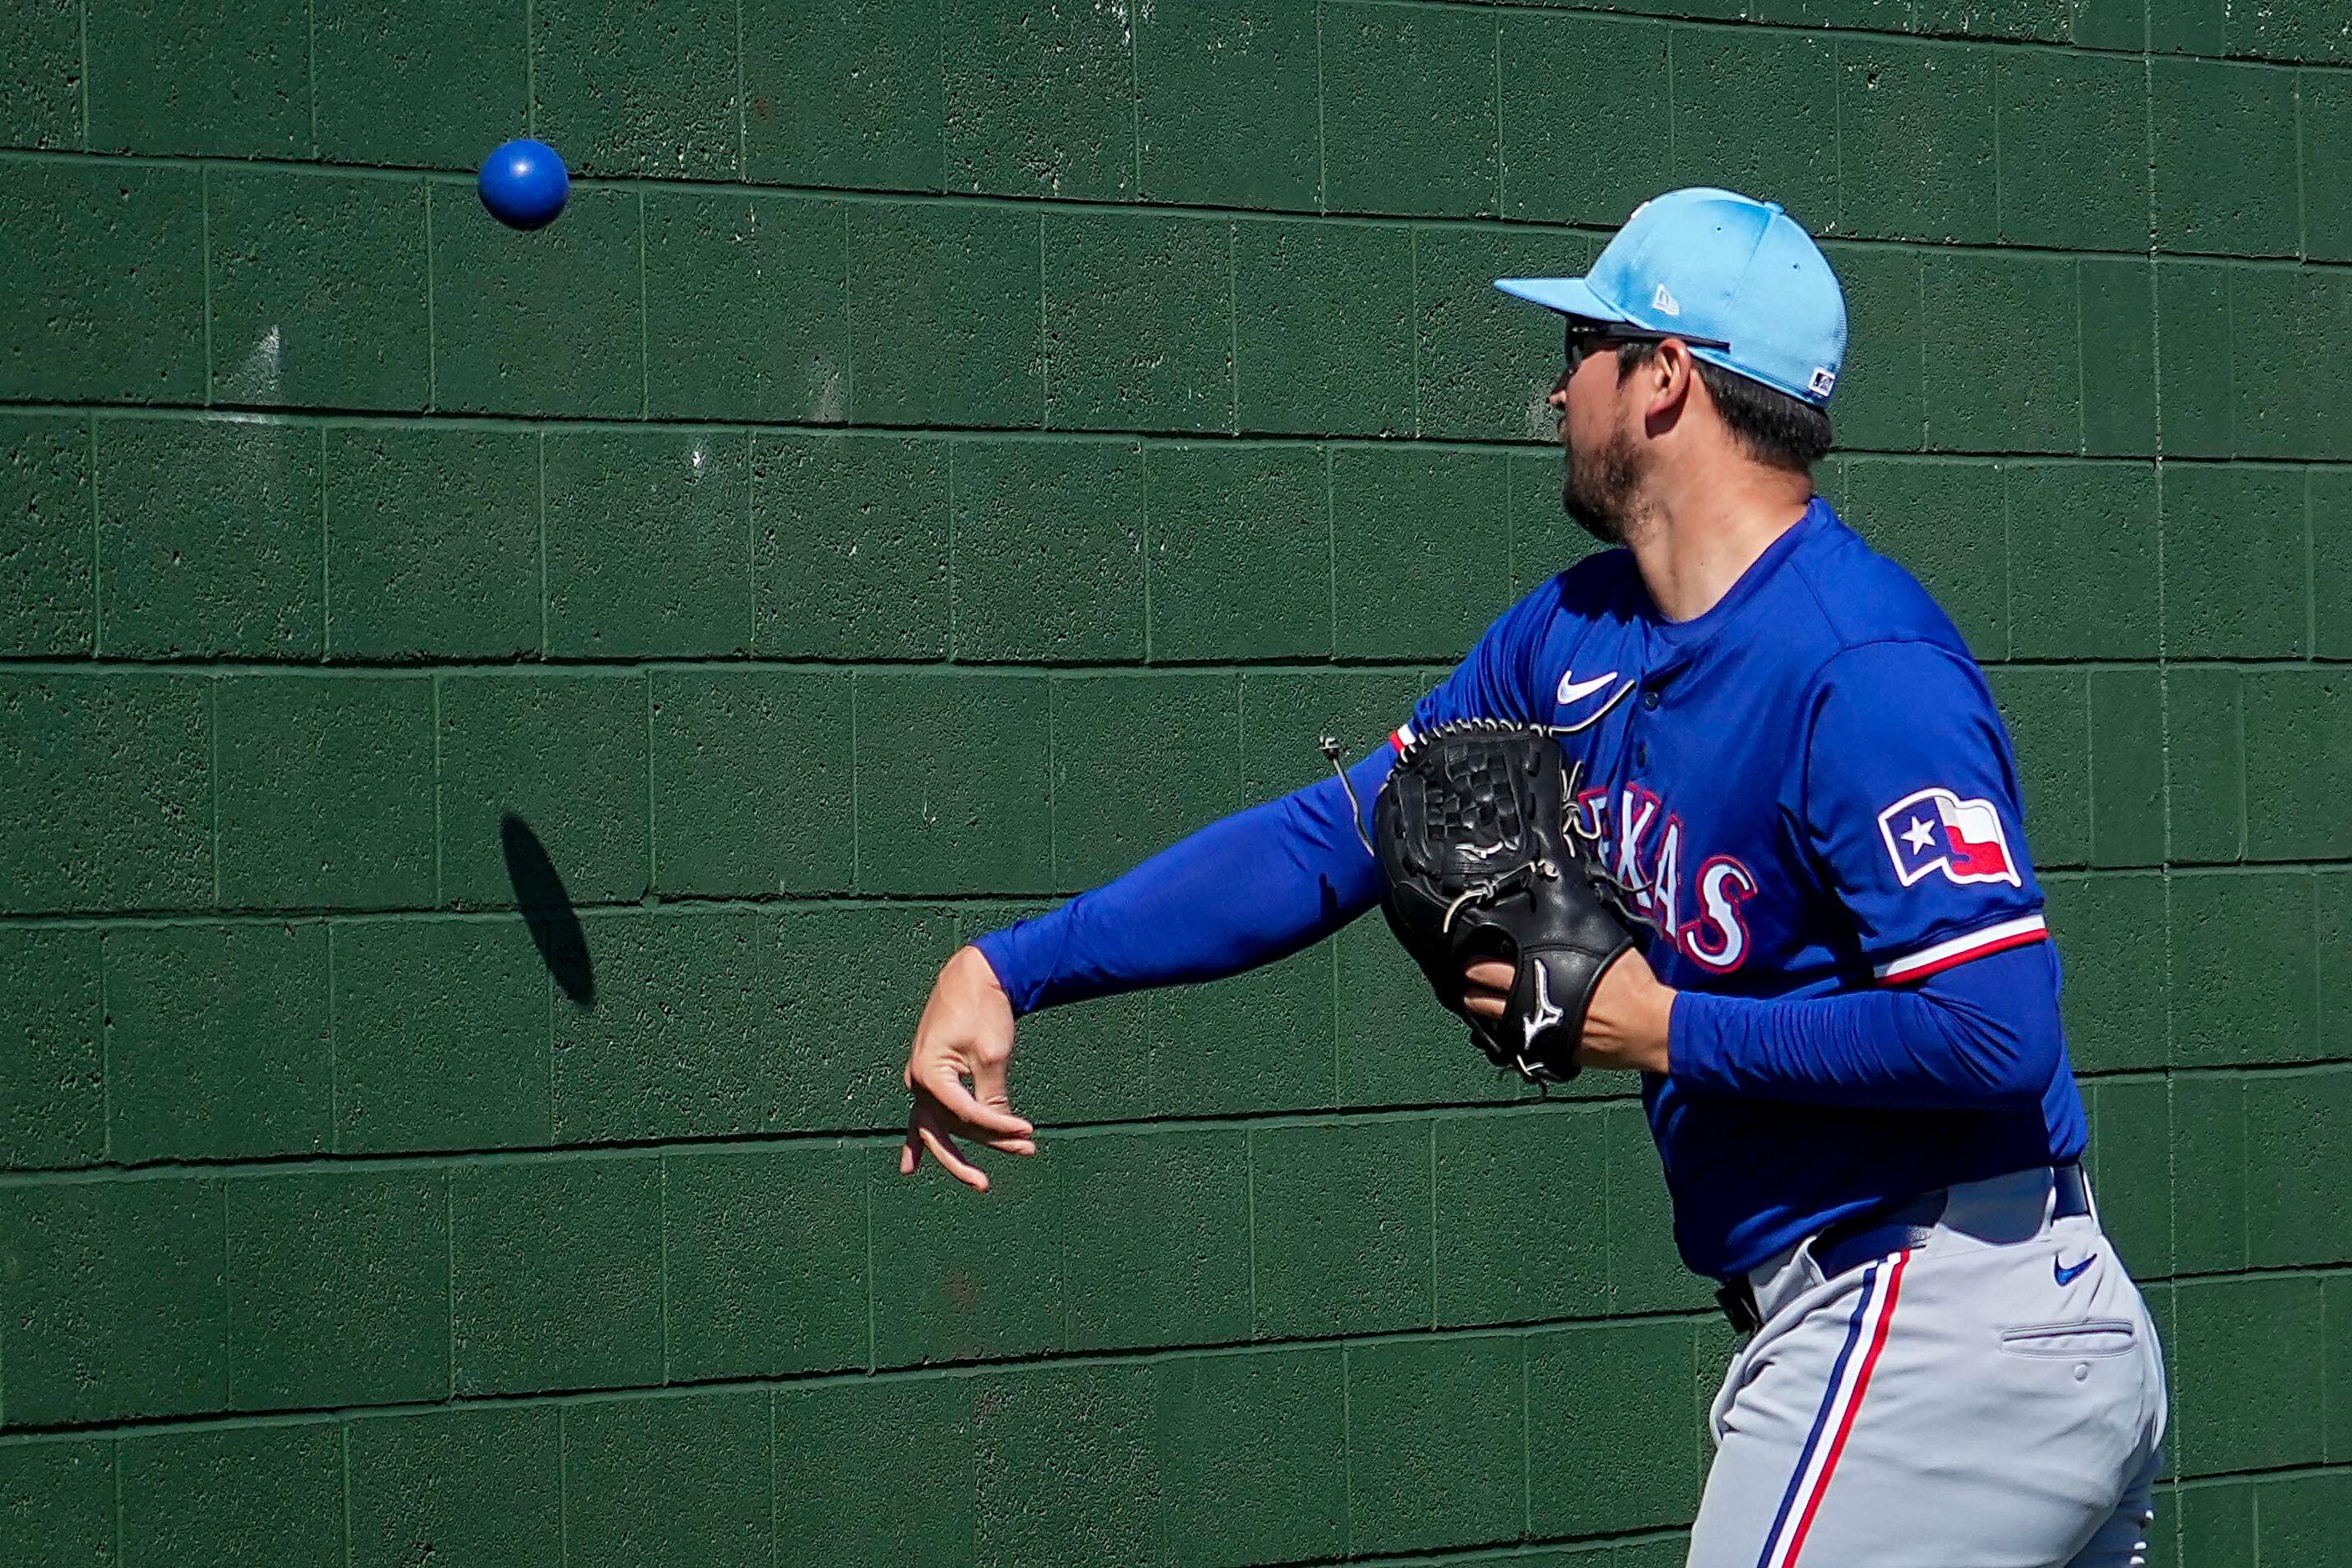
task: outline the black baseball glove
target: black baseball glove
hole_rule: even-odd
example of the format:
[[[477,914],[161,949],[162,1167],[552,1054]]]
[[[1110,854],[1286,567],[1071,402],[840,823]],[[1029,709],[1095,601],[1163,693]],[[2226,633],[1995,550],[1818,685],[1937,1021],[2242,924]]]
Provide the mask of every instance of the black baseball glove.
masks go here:
[[[1474,1040],[1490,1059],[1539,1083],[1566,1083],[1580,1071],[1575,1057],[1589,1005],[1605,969],[1649,922],[1635,910],[1630,890],[1607,871],[1574,812],[1561,747],[1551,729],[1477,720],[1440,726],[1405,745],[1374,803],[1372,847],[1384,879],[1383,910],[1392,931],[1425,973],[1442,1003],[1467,1021]],[[1475,959],[1496,959],[1517,967],[1507,1011],[1492,1022],[1466,1011],[1465,965]]]

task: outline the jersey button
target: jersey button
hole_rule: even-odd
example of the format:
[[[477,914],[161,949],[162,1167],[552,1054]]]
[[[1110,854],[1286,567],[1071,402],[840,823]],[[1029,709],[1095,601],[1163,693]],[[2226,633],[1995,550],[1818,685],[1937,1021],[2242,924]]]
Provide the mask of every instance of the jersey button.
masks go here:
[[[1642,702],[1644,709],[1654,710],[1659,706],[1660,699],[1658,691],[1653,688],[1643,690]]]

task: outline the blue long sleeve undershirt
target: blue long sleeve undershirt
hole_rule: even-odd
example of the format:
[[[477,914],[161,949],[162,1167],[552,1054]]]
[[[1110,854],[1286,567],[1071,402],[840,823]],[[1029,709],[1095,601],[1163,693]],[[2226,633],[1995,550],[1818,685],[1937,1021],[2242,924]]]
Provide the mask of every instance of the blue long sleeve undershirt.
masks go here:
[[[1016,1014],[1128,991],[1225,977],[1286,956],[1345,925],[1379,901],[1376,863],[1358,837],[1346,792],[1334,776],[1211,824],[1106,884],[1035,918],[979,938],[976,942],[1007,992]],[[1367,810],[1393,763],[1394,752],[1384,743],[1349,768],[1349,782]]]
[[[1335,777],[1211,824],[1104,886],[977,942],[1019,1014],[1131,990],[1221,978],[1282,958],[1339,929],[1379,900],[1376,865],[1357,837],[1347,795]],[[2063,1059],[2053,954],[2046,942],[1973,959],[1910,985],[1780,1000],[1735,997],[1683,990],[1672,1014],[1671,1071],[1677,1081],[1737,1097],[1895,1109],[1981,1109],[2036,1104]],[[1394,760],[1383,745],[1348,770],[1358,798],[1369,806]]]
[[[1902,1110],[2025,1107],[2039,1104],[2064,1058],[2052,947],[2042,942],[1969,960],[1913,984],[1789,999],[1732,997],[1686,990],[1677,994],[1672,1013],[1669,1056],[1673,1077],[1693,1087],[1746,1098]]]

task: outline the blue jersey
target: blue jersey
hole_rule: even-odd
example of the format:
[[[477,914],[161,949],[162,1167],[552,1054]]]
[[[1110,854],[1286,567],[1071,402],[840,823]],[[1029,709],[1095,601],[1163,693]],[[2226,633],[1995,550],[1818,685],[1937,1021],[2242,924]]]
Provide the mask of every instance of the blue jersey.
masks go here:
[[[1771,1100],[1743,1091],[1738,1063],[1709,1059],[1719,1045],[1708,996],[1802,998],[1916,981],[2001,951],[2046,944],[2042,898],[2025,851],[2015,762],[1988,688],[1951,622],[1908,574],[1871,549],[1818,500],[1704,616],[1676,624],[1657,615],[1628,551],[1597,554],[1544,584],[1498,618],[1452,677],[1423,699],[1399,736],[1452,720],[1481,716],[1587,728],[1561,738],[1581,777],[1578,805],[1661,932],[1647,955],[1662,981],[1678,990],[1669,1076],[1645,1078],[1644,1100],[1674,1198],[1685,1258],[1706,1273],[1748,1267],[1832,1216],[1927,1188],[2079,1155],[2086,1140],[2082,1101],[2062,1055],[2036,1102],[1959,1109],[1855,1101],[1842,1092]],[[2057,984],[2054,957],[2018,973]]]
[[[1677,1243],[1692,1268],[1722,1278],[1749,1268],[1828,1222],[1937,1187],[2079,1156],[2085,1128],[2057,1016],[2058,973],[2025,847],[2012,755],[1984,682],[1950,623],[1908,574],[1874,553],[1817,500],[1705,616],[1678,624],[1659,616],[1627,552],[1601,554],[1552,579],[1503,615],[1400,732],[1469,716],[1556,724],[1580,776],[1579,807],[1660,931],[1649,962],[1674,988],[1668,1075],[1644,1079],[1644,1098],[1674,1196]],[[1372,907],[1381,885],[1347,789],[1331,778],[1208,826],[1105,886],[977,942],[1018,1013],[1139,987],[1228,975],[1307,945]],[[1370,801],[1394,755],[1381,747],[1348,769],[1358,801]]]

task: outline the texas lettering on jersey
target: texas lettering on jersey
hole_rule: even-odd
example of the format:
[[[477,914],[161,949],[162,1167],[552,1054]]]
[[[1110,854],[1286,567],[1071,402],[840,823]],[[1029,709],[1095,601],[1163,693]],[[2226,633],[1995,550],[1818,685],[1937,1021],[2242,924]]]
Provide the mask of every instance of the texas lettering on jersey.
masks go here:
[[[1753,945],[1741,906],[1761,890],[1756,875],[1737,857],[1721,853],[1706,854],[1687,843],[1684,822],[1656,794],[1640,784],[1628,784],[1612,797],[1605,787],[1581,790],[1576,802],[1584,831],[1599,839],[1607,866],[1633,891],[1636,906],[1655,922],[1660,935],[1693,962],[1714,973],[1731,973],[1747,961]],[[1686,881],[1685,862],[1696,865]]]

